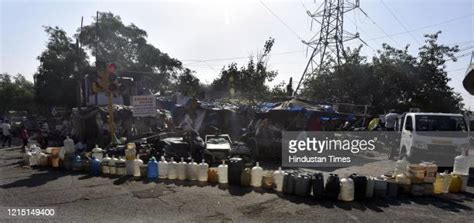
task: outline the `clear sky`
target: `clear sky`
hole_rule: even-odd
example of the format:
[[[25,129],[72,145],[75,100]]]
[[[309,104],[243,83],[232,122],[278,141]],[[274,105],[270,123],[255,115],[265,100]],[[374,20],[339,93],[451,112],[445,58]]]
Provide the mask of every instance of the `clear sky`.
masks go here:
[[[271,68],[280,72],[273,84],[288,80],[290,76],[298,80],[307,62],[306,49],[299,38],[307,40],[316,33],[317,27],[310,31],[310,20],[306,13],[306,9],[313,10],[323,1],[303,0],[247,0],[130,1],[70,1],[62,0],[48,1],[0,0],[1,13],[0,72],[7,72],[11,74],[21,73],[31,80],[39,64],[37,57],[45,48],[47,37],[42,26],[59,26],[72,36],[80,25],[81,16],[84,16],[84,24],[91,24],[96,11],[109,11],[120,16],[125,24],[132,23],[147,31],[149,42],[171,56],[183,61],[184,65],[196,71],[196,75],[205,83],[209,83],[216,77],[223,66],[233,61],[243,65],[249,55],[256,53],[270,36],[276,39],[269,63]],[[458,55],[470,54],[474,47],[474,4],[472,0],[382,0],[361,0],[360,6],[369,16],[371,20],[358,10],[345,14],[345,29],[352,32],[358,31],[363,39],[374,49],[379,49],[384,42],[399,48],[409,43],[412,54],[416,54],[419,46],[423,43],[423,34],[444,31],[439,40],[446,44],[459,44],[462,51]],[[474,97],[469,95],[462,87],[462,80],[470,60],[469,55],[448,64],[447,68],[451,86],[462,95],[467,108],[474,109]],[[363,54],[369,56],[374,54],[372,49],[364,46]],[[354,40],[344,46],[357,46],[362,42]],[[198,62],[194,60],[209,60],[206,62]],[[230,60],[225,58],[240,58]]]

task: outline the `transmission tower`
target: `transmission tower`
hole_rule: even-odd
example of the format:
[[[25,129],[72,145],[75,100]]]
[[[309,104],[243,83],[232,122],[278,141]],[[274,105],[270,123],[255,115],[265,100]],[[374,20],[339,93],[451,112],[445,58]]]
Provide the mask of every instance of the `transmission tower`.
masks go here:
[[[318,74],[321,66],[328,58],[329,54],[334,60],[334,67],[338,67],[346,56],[344,49],[343,43],[354,39],[359,38],[359,33],[353,34],[343,30],[344,18],[344,14],[359,7],[359,0],[326,0],[313,12],[307,11],[307,13],[311,18],[311,30],[314,22],[320,24],[320,30],[308,41],[303,41],[303,43],[313,50],[303,73],[295,91],[296,94],[305,78],[309,76]]]

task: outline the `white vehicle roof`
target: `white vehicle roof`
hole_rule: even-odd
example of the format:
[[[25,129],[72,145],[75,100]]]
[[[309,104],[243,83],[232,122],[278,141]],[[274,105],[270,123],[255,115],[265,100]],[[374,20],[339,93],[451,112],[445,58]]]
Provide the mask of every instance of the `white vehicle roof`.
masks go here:
[[[426,115],[430,116],[428,115],[444,116],[452,116],[463,117],[463,115],[462,114],[450,113],[431,113],[415,112],[410,112],[405,114],[409,115],[413,115],[411,114],[418,115]]]

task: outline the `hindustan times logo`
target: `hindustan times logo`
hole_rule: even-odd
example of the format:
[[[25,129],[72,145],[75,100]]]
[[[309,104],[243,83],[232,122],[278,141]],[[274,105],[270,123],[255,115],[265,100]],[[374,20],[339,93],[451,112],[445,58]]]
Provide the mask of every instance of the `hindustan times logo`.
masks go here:
[[[364,139],[330,139],[326,137],[322,140],[315,137],[308,137],[304,140],[288,140],[288,147],[289,153],[294,154],[300,151],[314,151],[321,154],[325,151],[349,151],[353,154],[357,154],[361,151],[371,151],[375,150],[375,143],[377,142],[377,138],[369,139],[370,140]]]

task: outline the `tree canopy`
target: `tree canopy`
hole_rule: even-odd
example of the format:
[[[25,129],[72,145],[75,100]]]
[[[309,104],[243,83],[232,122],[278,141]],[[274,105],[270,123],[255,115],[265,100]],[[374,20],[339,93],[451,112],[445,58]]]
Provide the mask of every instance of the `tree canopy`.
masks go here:
[[[23,75],[19,74],[14,76],[4,73],[0,75],[0,114],[3,114],[11,110],[32,111],[34,108],[34,92],[33,83],[29,82]]]
[[[361,47],[347,50],[346,62],[334,70],[323,67],[322,71],[306,81],[303,95],[308,98],[322,101],[370,105],[374,107],[375,112],[382,113],[394,108],[400,111],[406,111],[410,108],[419,108],[423,111],[442,112],[459,112],[463,109],[462,98],[448,85],[449,79],[445,70],[445,63],[449,60],[455,60],[454,54],[458,51],[458,47],[448,47],[437,42],[440,32],[430,35],[425,35],[425,45],[420,48],[417,56],[409,55],[407,46],[403,49],[397,49],[383,43],[382,49],[373,57],[371,62],[367,62],[367,58],[359,55]]]

